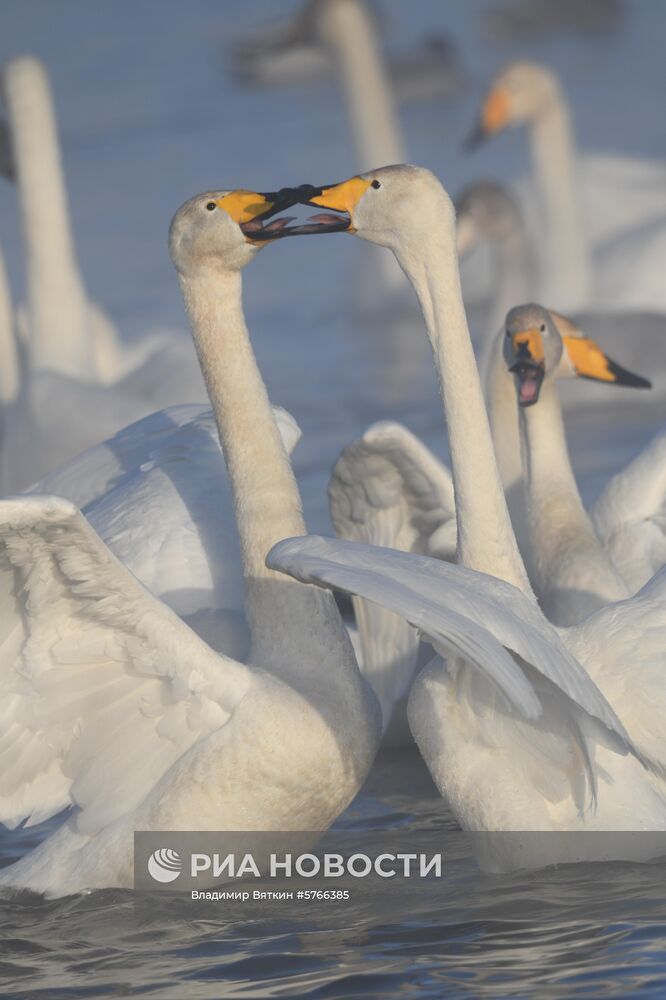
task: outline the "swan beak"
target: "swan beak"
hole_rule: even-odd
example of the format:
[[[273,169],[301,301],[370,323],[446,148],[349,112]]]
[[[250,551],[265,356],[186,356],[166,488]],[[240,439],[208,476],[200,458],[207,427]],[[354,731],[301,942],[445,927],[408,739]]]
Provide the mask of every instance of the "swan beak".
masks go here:
[[[359,176],[355,176],[339,184],[312,189],[309,197],[302,203],[308,205],[322,207],[328,211],[311,216],[304,225],[290,227],[289,234],[300,235],[333,232],[346,232],[353,233],[357,231],[352,223],[353,212],[362,197],[371,185],[372,180]]]
[[[574,374],[580,377],[627,387],[646,389],[651,388],[651,382],[644,378],[629,371],[609,358],[592,339],[585,337],[575,337],[563,336],[564,348]]]
[[[268,226],[257,225],[256,229],[262,234],[257,237],[254,232],[255,224],[251,223],[253,239],[274,239],[290,236],[317,234],[336,232],[356,232],[351,219],[353,211],[372,181],[359,175],[339,184],[321,187],[304,184],[297,188],[283,189],[279,192],[263,196],[276,203],[261,218],[265,218],[294,205],[323,207],[328,210],[308,217],[304,222],[286,226],[294,219],[277,219]]]
[[[482,107],[480,118],[469,135],[465,143],[465,148],[469,151],[474,149],[490,136],[500,131],[508,125],[510,118],[510,107],[508,95],[505,88],[493,88],[486,98]]]
[[[521,407],[531,406],[538,402],[541,387],[545,373],[545,354],[543,340],[540,332],[535,327],[526,330],[517,332],[511,335],[511,351],[516,360],[509,369],[516,377],[518,392],[518,402]]]
[[[284,188],[275,192],[263,193],[240,189],[230,192],[216,202],[217,206],[228,214],[240,227],[248,243],[259,244],[278,239],[285,234],[285,229],[292,220],[291,217],[273,218],[279,213],[300,203],[304,193],[301,188]],[[314,190],[308,186],[307,191]]]

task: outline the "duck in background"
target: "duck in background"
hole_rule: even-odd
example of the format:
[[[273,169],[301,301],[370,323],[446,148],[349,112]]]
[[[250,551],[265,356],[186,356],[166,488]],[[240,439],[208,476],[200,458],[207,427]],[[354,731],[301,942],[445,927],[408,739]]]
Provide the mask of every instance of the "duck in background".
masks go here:
[[[35,57],[17,57],[2,68],[2,87],[7,118],[4,140],[10,144],[2,159],[16,185],[24,240],[27,299],[26,308],[18,307],[16,325],[24,354],[19,392],[6,410],[0,487],[4,493],[24,488],[83,449],[161,406],[206,398],[203,384],[185,335],[167,332],[149,334],[136,343],[124,343],[109,317],[87,295],[77,258],[62,168],[55,113],[46,69]]]
[[[304,6],[298,9],[290,20],[260,27],[236,45],[233,51],[233,70],[243,84],[256,86],[297,85],[306,84],[332,75],[336,68],[336,55],[320,32],[319,18],[325,6],[334,4],[337,0],[308,0]],[[386,53],[386,71],[395,99],[400,102],[423,101],[435,98],[446,98],[458,94],[464,86],[465,79],[457,47],[449,38],[431,33],[413,50],[402,53]],[[372,25],[375,36],[381,37],[382,19],[373,5],[363,0],[354,0]],[[356,42],[351,34],[348,40],[350,46]]]

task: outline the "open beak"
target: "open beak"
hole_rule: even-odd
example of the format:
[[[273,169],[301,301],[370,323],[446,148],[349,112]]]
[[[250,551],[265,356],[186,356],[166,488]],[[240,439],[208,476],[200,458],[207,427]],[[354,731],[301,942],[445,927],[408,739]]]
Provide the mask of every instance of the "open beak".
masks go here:
[[[491,90],[484,101],[479,118],[464,143],[464,148],[468,151],[475,149],[487,138],[505,128],[509,121],[509,98],[503,87],[496,87]]]
[[[288,226],[297,216],[280,214],[303,204],[309,204],[310,197],[319,193],[321,189],[308,185],[302,185],[294,188],[283,188],[274,192],[257,192],[241,189],[233,190],[218,200],[217,205],[222,209],[238,224],[249,243],[258,244],[276,240],[287,235],[295,235],[295,227]]]
[[[574,373],[580,377],[627,387],[646,389],[651,388],[651,382],[643,377],[635,374],[627,370],[607,356],[591,338],[585,337],[563,336],[564,347]]]
[[[284,188],[275,193],[256,194],[252,217],[239,222],[249,241],[257,243],[289,236],[320,234],[335,232],[354,232],[352,213],[361,197],[372,182],[358,175],[339,184],[317,187],[305,184],[295,188]],[[323,208],[327,211],[309,215],[302,221],[297,221],[294,215],[277,217],[279,213],[297,206]],[[256,199],[265,199],[261,206]]]
[[[543,340],[539,331],[533,328],[515,333],[511,336],[511,350],[515,360],[509,369],[515,376],[518,388],[518,402],[521,407],[531,406],[538,402],[541,386],[545,375],[544,352]]]

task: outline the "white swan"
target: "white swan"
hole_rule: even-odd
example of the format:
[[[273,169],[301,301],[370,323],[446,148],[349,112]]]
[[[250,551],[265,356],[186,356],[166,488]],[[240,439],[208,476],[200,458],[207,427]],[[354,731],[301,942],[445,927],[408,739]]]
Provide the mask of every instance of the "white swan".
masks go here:
[[[520,412],[531,558],[531,579],[547,617],[558,625],[574,625],[605,604],[622,599],[639,590],[666,561],[666,432],[662,432],[627,469],[616,475],[601,496],[591,517],[585,512],[571,467],[560,405],[554,376],[562,364],[563,350],[562,338],[553,317],[543,307],[531,305],[514,308],[507,316],[504,353],[515,379]],[[588,338],[570,336],[567,363],[581,359],[588,377],[617,384],[648,388],[649,383],[613,362]],[[559,317],[560,328],[566,323]]]
[[[579,627],[561,633],[548,623],[533,598],[506,509],[462,301],[455,248],[455,219],[451,202],[434,175],[423,168],[400,166],[370,172],[316,194],[310,202],[347,215],[349,229],[394,251],[418,295],[433,348],[448,428],[458,526],[458,554],[464,569],[422,556],[378,549],[340,540],[296,539],[280,543],[269,555],[268,564],[306,581],[335,586],[378,603],[416,625],[448,660],[434,660],[415,680],[409,702],[409,724],[437,784],[465,829],[480,831],[551,831],[666,830],[666,783],[642,768],[635,754],[661,776],[666,760],[666,734],[663,727],[664,691],[660,676],[663,660],[665,575],[651,582],[636,598],[603,609]],[[601,855],[639,858],[664,853],[666,840],[663,833],[650,844],[638,837],[602,846],[594,839],[540,838],[527,853],[519,839],[485,842],[484,865],[500,869]],[[305,232],[331,227],[331,213],[317,216]],[[634,755],[620,755],[631,746]]]
[[[333,600],[309,588],[293,587],[265,567],[266,552],[281,536],[304,530],[297,487],[255,362],[243,316],[240,271],[257,253],[257,241],[272,237],[259,231],[275,204],[252,191],[209,192],[188,201],[175,215],[170,232],[170,244],[229,471],[240,541],[251,642],[249,666],[214,651],[125,569],[73,505],[57,497],[21,497],[0,502],[4,604],[2,613],[3,745],[8,763],[0,785],[0,804],[5,822],[36,821],[73,804],[76,810],[49,839],[0,876],[0,883],[60,895],[97,887],[132,885],[132,835],[134,829],[324,830],[357,792],[371,765],[380,738],[377,701],[360,677],[352,648]]]
[[[124,344],[107,316],[87,296],[77,261],[62,170],[55,117],[48,78],[42,64],[33,57],[21,57],[6,63],[1,74],[11,143],[11,164],[17,185],[26,259],[27,307],[19,312],[20,327],[27,345],[21,390],[14,407],[6,416],[1,489],[5,491],[23,488],[83,449],[163,405],[205,399],[203,384],[185,336],[169,333],[148,335],[135,345]]]
[[[607,309],[632,308],[665,310],[666,302],[659,262],[663,257],[666,238],[666,171],[663,165],[628,158],[586,155],[577,162],[569,111],[557,77],[542,65],[515,61],[496,76],[484,102],[478,128],[472,140],[497,133],[509,125],[528,125],[533,168],[542,203],[542,218],[531,225],[535,252],[541,255],[543,281],[538,298],[570,311],[598,302]],[[544,247],[543,232],[547,233],[548,240]],[[523,199],[526,210],[530,200]]]

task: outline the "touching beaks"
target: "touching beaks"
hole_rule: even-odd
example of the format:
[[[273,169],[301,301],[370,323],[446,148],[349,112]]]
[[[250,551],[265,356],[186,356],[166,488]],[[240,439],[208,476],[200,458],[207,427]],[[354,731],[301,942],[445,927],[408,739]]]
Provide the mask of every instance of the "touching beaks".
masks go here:
[[[566,353],[575,374],[580,377],[627,387],[646,389],[652,388],[651,382],[643,377],[630,372],[607,356],[602,350],[591,338],[564,336],[562,339]]]
[[[336,232],[354,232],[351,220],[352,211],[372,181],[357,176],[339,184],[320,187],[304,184],[294,188],[283,188],[276,192],[264,193],[241,191],[234,191],[220,200],[219,207],[224,208],[240,226],[249,242],[260,243],[291,236]],[[310,215],[303,222],[298,222],[295,215],[281,216],[280,213],[297,206],[322,207],[329,211]]]
[[[309,185],[302,185],[296,188],[283,188],[274,192],[260,192],[238,189],[230,192],[215,202],[218,208],[222,209],[239,225],[247,241],[253,244],[258,244],[278,239],[285,235],[289,223],[293,221],[294,216],[280,216],[281,213],[300,204],[318,190]]]

